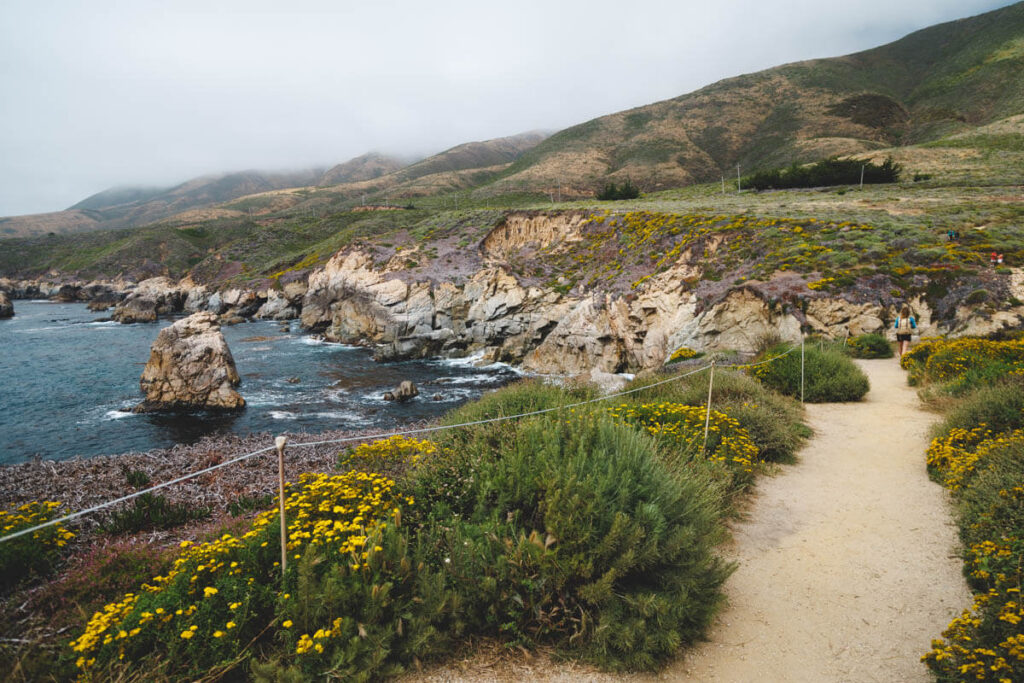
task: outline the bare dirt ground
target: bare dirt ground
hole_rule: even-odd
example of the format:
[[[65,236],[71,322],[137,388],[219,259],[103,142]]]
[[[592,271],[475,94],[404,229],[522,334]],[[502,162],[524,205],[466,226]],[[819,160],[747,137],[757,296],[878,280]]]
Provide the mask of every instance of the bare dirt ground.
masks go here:
[[[954,616],[971,602],[961,575],[956,536],[945,492],[927,478],[924,456],[934,415],[924,412],[895,360],[858,361],[871,380],[871,391],[862,403],[807,405],[808,419],[816,435],[800,454],[800,462],[760,481],[745,520],[734,526],[734,543],[725,552],[740,565],[725,587],[729,602],[710,633],[710,640],[684,653],[683,657],[658,674],[627,677],[636,681],[670,680],[740,682],[931,681],[919,658]],[[403,681],[509,681],[513,680],[604,681],[625,679],[571,664],[555,663],[543,656],[529,658],[496,655],[494,649]]]

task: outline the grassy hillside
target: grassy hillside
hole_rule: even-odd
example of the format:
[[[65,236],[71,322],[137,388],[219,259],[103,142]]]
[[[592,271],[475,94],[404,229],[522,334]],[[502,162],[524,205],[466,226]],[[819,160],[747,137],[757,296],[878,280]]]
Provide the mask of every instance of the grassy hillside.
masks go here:
[[[834,154],[850,154],[903,144],[929,141],[1024,112],[1024,2],[986,14],[924,29],[886,46],[843,57],[795,63],[722,81],[690,94],[589,121],[556,134],[521,157],[488,192],[511,188],[551,188],[558,184],[580,193],[592,192],[605,177],[630,178],[649,191],[730,176],[739,164],[744,171],[816,160]]]

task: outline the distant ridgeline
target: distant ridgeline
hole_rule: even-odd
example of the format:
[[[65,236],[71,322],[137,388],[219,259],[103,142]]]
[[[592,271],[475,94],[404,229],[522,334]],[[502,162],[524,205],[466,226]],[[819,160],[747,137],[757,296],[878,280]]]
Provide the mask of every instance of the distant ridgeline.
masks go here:
[[[829,158],[813,164],[802,166],[796,163],[788,167],[756,172],[741,180],[744,187],[760,190],[776,189],[822,187],[863,183],[868,184],[898,183],[902,168],[890,158],[879,164],[850,159]]]

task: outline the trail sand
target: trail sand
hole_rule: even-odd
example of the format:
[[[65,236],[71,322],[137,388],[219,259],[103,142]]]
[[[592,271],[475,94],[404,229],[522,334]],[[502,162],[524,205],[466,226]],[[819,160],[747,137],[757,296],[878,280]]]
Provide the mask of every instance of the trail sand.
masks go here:
[[[807,405],[808,421],[816,434],[799,455],[799,462],[759,481],[745,520],[734,526],[734,542],[724,552],[740,566],[726,584],[727,603],[706,641],[683,654],[681,659],[658,674],[627,677],[636,681],[664,680],[737,682],[931,681],[919,659],[952,618],[971,603],[957,554],[957,539],[945,490],[928,479],[925,467],[928,428],[936,416],[923,411],[895,360],[857,361],[870,378],[871,390],[862,403]],[[624,679],[569,665],[482,656],[416,677],[420,680],[506,680],[589,681]]]

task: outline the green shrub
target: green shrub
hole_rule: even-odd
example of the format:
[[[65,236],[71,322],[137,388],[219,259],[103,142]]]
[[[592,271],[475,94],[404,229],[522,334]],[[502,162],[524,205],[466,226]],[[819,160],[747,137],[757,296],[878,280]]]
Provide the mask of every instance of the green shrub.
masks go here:
[[[230,515],[236,517],[252,512],[269,509],[274,499],[270,494],[262,495],[243,495],[228,503],[227,510]]]
[[[974,463],[975,470],[955,492],[957,500],[957,516],[964,548],[966,574],[976,596],[971,608],[952,621],[940,638],[932,641],[932,649],[923,659],[939,680],[963,680],[968,677],[980,680],[1024,680],[1024,658],[1019,655],[1024,639],[1021,626],[1024,621],[1024,609],[1021,605],[1021,568],[1024,563],[1024,435],[1018,432],[1011,435],[994,436],[977,446],[983,458]]]
[[[802,423],[803,409],[797,401],[774,392],[746,374],[734,370],[716,369],[713,390],[712,407],[733,417],[745,428],[759,449],[758,459],[768,462],[789,462],[812,432]],[[702,372],[634,394],[632,399],[643,402],[666,401],[698,406],[707,404],[708,373]],[[626,389],[638,388],[663,380],[662,375],[635,379]]]
[[[989,299],[989,292],[984,289],[976,289],[967,296],[964,301],[966,304],[971,305],[983,303]]]
[[[843,353],[831,348],[820,350],[812,345],[805,348],[804,363],[804,399],[808,402],[843,402],[860,400],[869,390],[869,383],[865,374]],[[771,362],[752,368],[752,374],[768,387],[787,395],[799,398],[801,394],[801,355],[798,349]],[[788,348],[780,346],[771,349],[755,358],[757,362],[784,353]]]
[[[955,429],[969,431],[983,425],[988,431],[998,434],[1024,428],[1024,387],[1019,380],[1009,380],[1005,383],[981,388],[966,396],[950,411],[945,419],[936,429],[936,436],[946,435]]]
[[[720,587],[730,571],[711,551],[721,536],[719,494],[697,467],[686,473],[671,473],[659,459],[656,443],[645,434],[601,416],[583,415],[572,419],[535,418],[517,423],[514,438],[503,441],[498,449],[480,433],[440,460],[426,464],[417,478],[415,496],[430,511],[422,532],[434,557],[443,565],[475,633],[523,643],[549,643],[566,652],[615,670],[650,669],[675,654],[681,645],[701,637],[721,600]],[[461,476],[457,486],[452,486],[451,472]]]
[[[394,490],[394,482],[378,475],[353,471],[335,476],[307,474],[288,486],[285,504],[289,530],[288,571],[282,580],[280,565],[280,532],[276,510],[261,513],[243,535],[226,534],[198,546],[186,541],[170,570],[93,614],[82,634],[71,643],[82,676],[105,679],[166,677],[172,679],[216,678],[231,673],[242,679],[239,667],[251,659],[253,675],[268,671],[272,677],[308,680],[334,670],[345,672],[345,678],[366,679],[396,671],[411,657],[424,657],[445,641],[429,627],[439,611],[454,604],[430,588],[444,584],[411,556],[398,507],[412,502]]]
[[[890,344],[886,338],[880,334],[864,334],[850,339],[847,345],[850,354],[855,358],[869,359],[888,358],[892,358],[894,354]]]
[[[0,591],[6,591],[18,585],[51,573],[59,561],[66,545],[75,535],[61,525],[56,524],[5,542],[0,543]],[[0,536],[7,536],[49,521],[55,517],[61,503],[50,501],[29,503],[7,511],[0,510]]]
[[[146,488],[150,483],[150,478],[144,471],[132,469],[125,465],[121,465],[121,472],[125,476],[127,484],[136,489]]]
[[[127,534],[142,531],[171,529],[185,524],[191,521],[208,518],[210,514],[209,508],[201,507],[192,507],[185,503],[173,503],[161,495],[148,492],[135,497],[127,506],[115,510],[102,528],[107,532],[113,534]]]
[[[634,185],[631,180],[627,179],[621,185],[617,185],[613,182],[607,182],[596,195],[597,200],[613,200],[634,199],[640,196],[640,189]]]
[[[807,187],[821,187],[844,184],[858,184],[862,176],[865,184],[893,183],[898,181],[902,168],[889,157],[881,164],[848,159],[829,158],[813,164],[802,166],[795,163],[789,167],[758,172],[744,178],[742,182],[743,186],[759,190]]]

